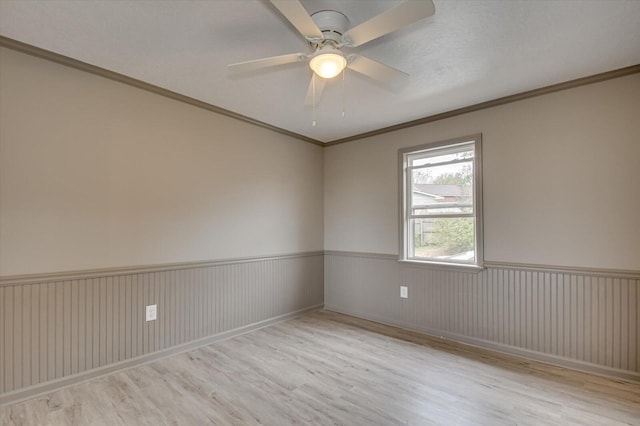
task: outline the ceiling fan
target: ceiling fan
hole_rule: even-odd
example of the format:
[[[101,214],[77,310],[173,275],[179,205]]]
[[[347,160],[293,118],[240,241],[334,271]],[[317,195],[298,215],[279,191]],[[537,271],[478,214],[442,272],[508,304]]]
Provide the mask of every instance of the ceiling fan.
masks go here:
[[[357,47],[430,16],[436,12],[432,0],[408,0],[350,29],[350,21],[344,14],[331,10],[320,11],[310,15],[298,0],[269,0],[308,42],[313,50],[311,54],[295,53],[237,63],[228,65],[229,70],[236,72],[249,72],[264,68],[299,62],[308,62],[313,73],[304,105],[315,105],[323,91],[326,81],[339,75],[345,67],[386,84],[392,84],[407,77],[408,74],[389,66],[358,54],[344,52],[343,48]]]

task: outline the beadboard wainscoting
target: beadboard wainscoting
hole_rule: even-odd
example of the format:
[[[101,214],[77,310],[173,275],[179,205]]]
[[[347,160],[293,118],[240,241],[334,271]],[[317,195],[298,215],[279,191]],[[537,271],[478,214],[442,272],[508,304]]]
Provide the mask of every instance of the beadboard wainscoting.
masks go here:
[[[587,371],[640,381],[640,274],[632,271],[600,271],[492,263],[480,272],[466,272],[417,266],[400,262],[392,255],[325,251],[325,308],[331,310],[423,332],[428,334]],[[408,299],[400,299],[400,285],[408,286]]]
[[[323,305],[323,252],[314,252],[272,257],[191,263],[58,274],[15,277],[3,277],[0,282],[0,402],[4,404],[22,399],[91,377],[205,344],[268,324],[296,313]],[[157,320],[145,322],[145,305],[157,304]]]

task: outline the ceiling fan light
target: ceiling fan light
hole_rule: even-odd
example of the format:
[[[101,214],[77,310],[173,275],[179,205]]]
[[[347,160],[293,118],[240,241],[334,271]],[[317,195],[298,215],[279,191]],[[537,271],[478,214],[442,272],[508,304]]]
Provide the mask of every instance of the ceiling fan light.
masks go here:
[[[341,73],[347,64],[346,58],[342,55],[335,53],[323,53],[313,57],[310,61],[310,67],[319,77],[329,79],[334,77]]]

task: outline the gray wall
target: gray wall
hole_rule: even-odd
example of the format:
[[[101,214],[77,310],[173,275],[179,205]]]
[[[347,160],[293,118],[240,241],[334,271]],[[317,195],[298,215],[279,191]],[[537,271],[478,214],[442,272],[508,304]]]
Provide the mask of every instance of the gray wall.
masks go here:
[[[26,274],[274,255],[323,250],[323,154],[322,147],[105,78],[5,48],[0,50],[0,276]]]
[[[398,254],[398,149],[482,133],[483,167],[484,254],[487,261],[611,269],[640,270],[640,190],[640,74],[636,74],[544,95],[417,126],[325,148],[324,161],[325,250]]]
[[[0,282],[0,392],[3,402],[17,399],[51,388],[43,385],[57,380],[58,386],[66,383],[64,378],[79,379],[108,367],[119,368],[128,360],[141,362],[180,345],[191,342],[203,344],[221,334],[323,304],[323,257],[322,252],[234,262],[214,262],[197,266],[185,264],[158,268],[62,275],[55,277],[38,276]],[[155,321],[145,322],[144,311],[148,304],[157,304],[159,318]]]
[[[332,309],[488,346],[636,377],[638,370],[638,278],[622,269],[639,270],[640,229],[637,222],[640,200],[639,97],[640,77],[636,75],[545,96],[325,149],[115,82],[0,47],[0,162],[0,394],[5,402],[225,336],[322,303],[324,282],[327,305]],[[493,266],[477,275],[402,266],[394,259],[397,245],[397,148],[482,132],[485,151],[485,254]],[[144,305],[158,303],[158,321],[144,323]],[[571,272],[569,266],[612,268],[619,272]],[[409,300],[398,299],[400,283],[410,286]],[[370,254],[328,253],[324,270],[323,248]],[[507,262],[539,264],[531,269],[508,266]],[[248,256],[255,259],[235,262],[214,261]]]
[[[325,256],[325,308],[461,341],[578,368],[640,380],[640,274],[622,274],[611,272],[564,270],[498,265],[488,267],[480,273],[458,272],[448,270],[409,266],[399,263],[395,256],[338,252],[328,252]],[[399,299],[399,285],[408,285],[409,299]]]
[[[115,81],[2,47],[0,51],[0,252],[0,392],[2,401],[14,400],[104,372],[206,342],[323,303],[323,153],[321,147]],[[158,304],[158,321],[144,322],[146,304]],[[262,259],[230,264],[219,259]]]
[[[640,112],[640,73],[570,89],[325,148],[325,250],[347,254],[326,256],[325,305],[331,309],[515,353],[638,378],[639,291],[640,263]],[[405,266],[398,263],[398,149],[478,133],[483,135],[484,262],[492,266],[477,275]],[[409,300],[399,299],[399,285],[409,284]],[[353,257],[349,253],[366,253],[365,257]]]

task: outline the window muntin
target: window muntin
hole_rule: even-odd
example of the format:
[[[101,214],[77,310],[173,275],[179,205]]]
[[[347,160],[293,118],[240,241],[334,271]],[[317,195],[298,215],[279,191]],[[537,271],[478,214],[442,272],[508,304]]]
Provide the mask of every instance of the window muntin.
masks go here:
[[[402,190],[401,208],[402,212],[402,244],[401,259],[429,263],[446,263],[470,266],[482,266],[481,178],[481,146],[480,135],[471,137],[406,149],[400,151]]]

